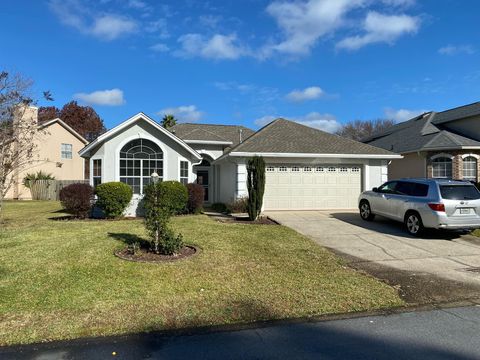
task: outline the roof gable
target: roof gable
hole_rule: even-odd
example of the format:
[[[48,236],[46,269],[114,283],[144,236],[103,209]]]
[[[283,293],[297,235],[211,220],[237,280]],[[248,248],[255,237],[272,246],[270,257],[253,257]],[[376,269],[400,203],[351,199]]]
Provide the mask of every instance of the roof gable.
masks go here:
[[[190,153],[195,157],[200,160],[202,156],[199,154],[181,139],[176,136],[152,119],[142,112],[140,112],[105,133],[101,135],[96,139],[85,147],[79,152],[80,156],[88,157],[89,152],[96,146],[103,143],[113,137],[124,129],[135,123],[140,121],[144,121],[162,133],[169,137]]]
[[[86,145],[87,143],[88,145],[88,141],[76,131],[62,120],[60,118],[56,118],[42,123],[38,125],[38,129],[43,129],[54,124],[58,124],[61,126]]]

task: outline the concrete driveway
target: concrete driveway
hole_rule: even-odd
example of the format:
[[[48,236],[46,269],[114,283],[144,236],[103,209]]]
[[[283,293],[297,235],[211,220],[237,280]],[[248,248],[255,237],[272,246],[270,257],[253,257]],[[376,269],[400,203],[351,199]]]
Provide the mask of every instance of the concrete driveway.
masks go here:
[[[457,233],[433,231],[423,238],[413,238],[404,231],[403,225],[377,216],[374,222],[366,222],[360,219],[357,211],[340,211],[289,211],[267,212],[267,215],[281,224],[289,227],[311,238],[319,244],[332,250],[336,253],[342,255],[354,267],[368,269],[369,265],[375,264],[409,272],[409,274],[430,274],[442,278],[474,286],[479,297],[480,275],[480,239],[472,236],[461,236]]]

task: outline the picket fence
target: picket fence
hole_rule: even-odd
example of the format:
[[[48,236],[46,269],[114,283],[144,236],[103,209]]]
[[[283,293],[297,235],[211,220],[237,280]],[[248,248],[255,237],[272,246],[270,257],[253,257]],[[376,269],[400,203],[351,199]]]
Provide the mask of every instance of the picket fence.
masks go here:
[[[78,183],[82,183],[87,184],[90,182],[87,180],[36,180],[30,182],[30,189],[33,200],[59,200],[59,196],[61,189],[71,184]]]

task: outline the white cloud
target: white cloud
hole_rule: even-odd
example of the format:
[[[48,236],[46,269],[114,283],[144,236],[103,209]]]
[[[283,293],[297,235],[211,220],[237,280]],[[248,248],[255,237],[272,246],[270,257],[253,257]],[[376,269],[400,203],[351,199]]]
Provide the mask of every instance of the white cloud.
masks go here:
[[[475,53],[476,52],[475,48],[471,45],[446,45],[448,46],[441,47],[437,52],[443,55],[452,55],[465,54],[470,55]]]
[[[168,46],[166,44],[160,43],[158,43],[151,46],[150,47],[151,50],[155,52],[168,52],[170,50]]]
[[[161,117],[165,115],[174,115],[179,121],[186,122],[197,122],[202,118],[204,114],[193,105],[185,105],[183,106],[166,108],[161,110],[156,114]]]
[[[344,18],[347,13],[353,9],[363,6],[367,2],[364,0],[310,0],[305,2],[300,2],[274,1],[266,9],[267,13],[274,18],[284,35],[284,40],[276,44],[270,45],[264,48],[264,56],[268,57],[273,52],[278,52],[293,55],[305,55],[309,53],[312,48],[320,38],[326,36],[340,27],[344,24]]]
[[[336,118],[334,115],[328,114],[323,114],[316,112],[310,112],[304,116],[292,117],[286,117],[286,118],[297,122],[304,125],[324,131],[331,133],[335,133],[337,131],[341,129],[342,125]],[[282,116],[276,116],[268,115],[262,117],[255,120],[255,124],[258,126],[263,126],[278,118]]]
[[[302,90],[294,90],[288,94],[286,96],[287,100],[294,102],[302,102],[310,100],[314,100],[319,98],[326,94],[324,92],[320,87],[314,86],[310,87],[308,87]]]
[[[122,105],[126,102],[123,96],[123,91],[119,89],[115,88],[110,90],[103,90],[95,91],[91,93],[78,93],[74,94],[73,98],[88,104],[94,105],[117,106]]]
[[[406,15],[387,15],[372,11],[366,16],[363,26],[366,34],[348,37],[337,43],[337,48],[352,50],[356,50],[373,43],[384,43],[393,44],[397,39],[403,35],[416,33],[418,31],[420,24],[420,18]]]
[[[81,32],[108,41],[116,39],[122,36],[136,32],[138,28],[137,22],[129,18],[120,15],[108,13],[100,15],[91,11],[83,4],[75,0],[50,0],[49,5],[50,9],[54,12],[62,23],[68,26],[72,27]]]
[[[116,15],[107,15],[96,18],[93,25],[89,31],[91,34],[102,39],[109,40],[113,40],[125,34],[133,33],[137,30],[137,26],[136,22],[120,16]]]
[[[235,34],[226,35],[216,34],[209,38],[207,38],[200,34],[187,34],[180,37],[178,40],[181,44],[181,50],[177,52],[177,55],[185,57],[200,57],[208,59],[223,60],[234,60],[246,54],[246,50],[238,44],[237,37]]]
[[[385,117],[388,119],[394,120],[396,122],[402,122],[413,118],[424,113],[428,112],[428,110],[416,110],[402,109],[398,109],[386,108],[384,111]]]

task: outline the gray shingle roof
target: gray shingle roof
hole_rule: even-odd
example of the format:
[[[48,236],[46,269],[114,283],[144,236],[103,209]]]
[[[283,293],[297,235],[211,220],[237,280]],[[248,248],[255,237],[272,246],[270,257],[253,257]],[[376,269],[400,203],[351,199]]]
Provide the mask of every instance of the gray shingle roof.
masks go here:
[[[480,115],[480,103],[476,103],[436,113],[436,112],[427,113],[391,127],[380,133],[375,134],[363,142],[399,153],[406,153],[416,151],[439,149],[454,149],[466,146],[480,146],[480,142],[462,135],[453,132],[444,127],[447,122],[473,116]]]
[[[232,142],[233,146],[237,145],[240,141],[240,129],[242,133],[242,140],[244,140],[256,132],[243,126],[229,125],[203,124],[185,123],[181,123],[174,126],[171,130],[175,135],[183,140],[219,141],[223,141]]]
[[[394,155],[389,151],[338,136],[300,124],[296,122],[283,119],[277,119],[272,122],[261,129],[249,138],[231,150],[231,152],[277,153],[333,154],[357,154],[380,155]]]

